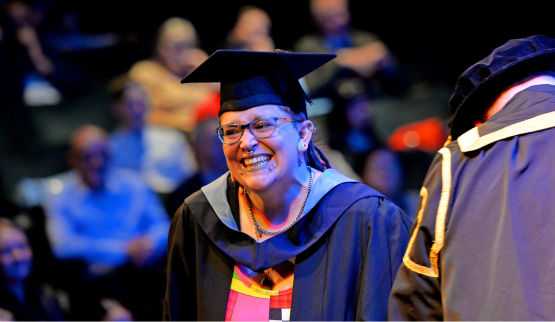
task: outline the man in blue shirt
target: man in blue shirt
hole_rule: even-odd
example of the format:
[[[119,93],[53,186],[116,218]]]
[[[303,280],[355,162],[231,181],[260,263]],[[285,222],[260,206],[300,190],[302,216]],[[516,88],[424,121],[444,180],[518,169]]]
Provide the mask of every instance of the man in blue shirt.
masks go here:
[[[123,269],[134,272],[147,271],[151,268],[163,265],[166,252],[169,218],[160,200],[144,181],[138,172],[110,167],[110,153],[107,133],[98,127],[88,125],[77,130],[71,140],[71,162],[74,169],[72,175],[62,181],[63,187],[58,193],[50,198],[47,207],[47,232],[54,256],[63,261],[81,261],[87,266],[83,276],[93,281],[110,276],[123,276],[117,272]],[[106,284],[112,291],[123,292],[126,286],[117,286],[111,282]],[[119,278],[114,280],[119,283],[123,280]]]

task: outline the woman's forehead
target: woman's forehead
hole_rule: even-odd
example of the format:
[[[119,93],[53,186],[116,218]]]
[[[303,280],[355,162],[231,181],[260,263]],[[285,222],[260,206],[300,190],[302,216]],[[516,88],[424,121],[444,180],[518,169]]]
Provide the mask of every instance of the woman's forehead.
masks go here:
[[[257,118],[264,117],[291,117],[288,107],[279,105],[267,104],[250,108],[246,110],[238,111],[231,111],[223,113],[220,117],[220,124],[226,124],[235,123],[242,124],[247,123]]]

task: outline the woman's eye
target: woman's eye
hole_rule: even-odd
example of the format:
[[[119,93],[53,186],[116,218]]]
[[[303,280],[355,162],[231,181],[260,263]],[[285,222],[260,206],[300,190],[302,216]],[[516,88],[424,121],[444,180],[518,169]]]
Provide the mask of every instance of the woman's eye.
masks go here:
[[[239,131],[241,130],[239,130],[235,128],[231,128],[233,129],[228,129],[224,131],[224,133],[226,136],[230,136],[235,135],[241,132]]]
[[[255,129],[262,130],[267,129],[273,126],[274,125],[270,123],[265,121],[260,121],[255,124],[253,128]]]

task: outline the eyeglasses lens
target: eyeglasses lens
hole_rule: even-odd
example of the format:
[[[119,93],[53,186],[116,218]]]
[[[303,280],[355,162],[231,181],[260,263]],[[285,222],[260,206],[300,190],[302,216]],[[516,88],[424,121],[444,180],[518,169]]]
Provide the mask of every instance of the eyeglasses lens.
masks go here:
[[[256,137],[260,138],[264,138],[269,136],[272,135],[274,131],[276,126],[275,122],[276,122],[274,118],[265,118],[263,119],[259,119],[254,121],[249,124],[251,131]]]
[[[226,126],[222,126],[219,130],[218,133],[220,140],[224,143],[231,144],[239,140],[241,136],[242,129],[241,126],[237,125],[224,125]]]
[[[260,138],[265,138],[270,136],[274,133],[276,126],[276,120],[273,118],[261,118],[252,121],[248,125],[251,132],[255,137]],[[246,125],[243,126],[235,124],[221,126],[218,132],[218,136],[222,142],[228,144],[232,144],[237,142],[241,139],[242,135],[242,130]]]

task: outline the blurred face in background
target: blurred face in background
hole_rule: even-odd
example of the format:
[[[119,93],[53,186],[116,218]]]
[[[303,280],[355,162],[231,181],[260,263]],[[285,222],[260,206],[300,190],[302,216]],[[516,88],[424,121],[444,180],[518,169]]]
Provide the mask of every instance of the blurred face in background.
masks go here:
[[[27,238],[24,232],[18,228],[6,224],[0,223],[0,269],[3,281],[10,284],[18,284],[24,282],[31,272],[33,254]]]
[[[373,112],[373,105],[371,101],[368,97],[364,95],[360,95],[360,96],[353,98],[347,105],[345,109],[345,116],[350,127],[356,129],[363,129],[367,127]]]
[[[252,7],[245,10],[240,14],[232,33],[234,41],[243,45],[245,50],[264,51],[270,51],[274,49],[274,45],[271,36],[271,21],[269,15],[264,11],[256,7]]]
[[[146,115],[150,108],[150,102],[146,93],[138,84],[134,84],[125,88],[121,97],[118,108],[120,109],[123,123],[125,124],[128,129],[139,130],[145,126],[146,119]]]
[[[79,173],[85,185],[94,190],[101,190],[105,187],[106,175],[108,167],[109,157],[109,147],[106,133],[100,129],[93,126],[89,126],[82,129],[76,133],[72,141],[73,153],[73,165]]]
[[[195,150],[195,154],[198,160],[199,166],[204,170],[222,174],[228,170],[226,159],[223,151],[222,144],[214,131],[215,128],[219,127],[219,122],[218,118],[214,117],[213,118],[209,118],[199,123],[195,131],[195,140],[194,144]]]
[[[30,26],[36,26],[40,23],[41,19],[40,13],[34,10],[26,3],[23,1],[14,0],[16,1],[9,1],[5,7],[5,11],[10,20],[15,27]],[[2,3],[0,0],[0,4]]]
[[[386,149],[380,149],[373,152],[368,156],[364,165],[362,176],[363,182],[388,197],[393,197],[400,191],[402,183],[402,166],[400,161],[395,153]]]
[[[207,57],[201,54],[205,53],[197,48],[197,35],[193,25],[188,20],[177,18],[170,18],[164,23],[160,29],[157,44],[157,54],[162,64],[173,74],[180,78],[185,76],[201,62]]]
[[[350,25],[351,17],[347,0],[311,0],[310,5],[311,13],[316,25],[321,31],[324,34],[338,34],[344,31]]]

